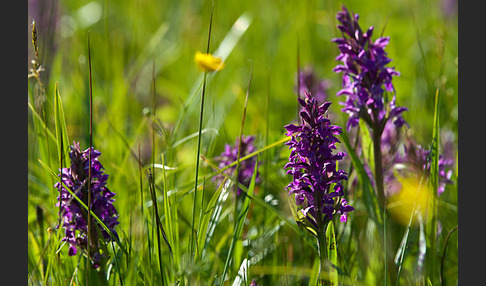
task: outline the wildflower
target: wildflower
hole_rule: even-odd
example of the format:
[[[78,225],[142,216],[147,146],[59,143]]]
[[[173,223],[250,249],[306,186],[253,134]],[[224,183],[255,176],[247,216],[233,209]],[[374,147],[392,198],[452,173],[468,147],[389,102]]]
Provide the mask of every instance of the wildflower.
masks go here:
[[[250,284],[250,286],[261,286],[258,284],[256,284],[256,282],[254,278],[253,278]]]
[[[252,157],[248,159],[240,162],[238,174],[238,182],[248,187],[252,178],[256,162],[256,157]],[[238,155],[239,139],[237,139],[233,147],[228,144],[225,145],[225,149],[220,156],[215,159],[218,161],[218,167],[223,168],[238,160]],[[257,150],[253,143],[256,136],[243,136],[241,148],[240,153],[240,158],[241,158]],[[232,177],[236,169],[236,164],[235,166],[229,168],[224,172]],[[222,176],[215,176],[214,179],[216,181],[221,182],[223,178]],[[257,173],[255,180],[257,184],[259,181],[259,174]],[[238,186],[237,195],[240,195],[241,190]]]
[[[342,170],[337,169],[336,165],[346,154],[342,152],[332,153],[339,141],[335,136],[341,134],[341,128],[332,124],[324,115],[332,102],[326,102],[319,106],[316,99],[306,92],[305,99],[297,98],[303,109],[300,113],[302,125],[289,124],[285,126],[288,136],[292,136],[291,140],[286,143],[291,151],[289,161],[284,167],[294,180],[285,187],[291,195],[295,195],[296,203],[302,213],[311,224],[317,232],[322,231],[319,226],[323,226],[332,219],[333,215],[339,212],[342,216],[341,221],[347,221],[347,213],[354,210],[344,199],[343,187],[340,181],[348,179],[347,173]]]
[[[371,37],[374,27],[370,27],[364,34],[358,23],[359,15],[355,14],[351,15],[343,5],[342,11],[337,13],[337,19],[341,24],[337,26],[342,33],[342,38],[332,39],[337,44],[341,54],[335,59],[343,62],[332,70],[338,73],[343,72],[343,87],[336,96],[347,95],[343,110],[350,115],[347,124],[347,131],[358,125],[359,119],[362,118],[371,127],[383,128],[388,119],[392,119],[395,126],[399,127],[406,123],[400,115],[408,109],[395,106],[396,97],[391,77],[400,75],[394,68],[385,67],[391,61],[384,49],[389,44],[389,37],[381,37],[372,43]],[[392,98],[389,102],[384,94],[385,90],[394,93]]]
[[[298,82],[299,80],[298,89],[299,87],[298,93],[299,97],[306,92],[311,93],[317,99],[318,103],[324,102],[327,96],[327,91],[330,85],[329,81],[318,78],[314,71],[312,67],[308,66],[298,75]]]
[[[114,236],[118,237],[117,232],[113,229],[118,223],[118,213],[113,205],[115,193],[111,192],[106,186],[108,175],[104,174],[103,167],[97,158],[102,154],[97,150],[91,147],[91,159],[90,156],[90,148],[82,152],[78,143],[74,142],[72,146],[69,154],[71,161],[71,168],[62,168],[60,176],[63,184],[57,182],[54,186],[60,193],[58,197],[57,207],[61,205],[60,215],[63,220],[63,227],[65,230],[65,237],[61,240],[68,242],[70,246],[68,252],[69,256],[77,255],[77,249],[87,250],[88,217],[88,213],[64,186],[68,187],[84,204],[88,205],[88,189],[91,194],[91,209],[96,216],[103,222]],[[98,237],[98,229],[94,219],[91,216],[90,249],[89,257],[92,259],[95,269],[100,265],[100,261],[106,254],[100,254],[100,243],[110,241],[112,239],[107,231],[103,228],[99,228],[102,237]],[[89,170],[91,164],[91,180],[89,180]]]
[[[221,58],[217,57],[212,56],[214,55],[198,52],[196,52],[195,57],[194,59],[197,66],[201,71],[208,72],[219,71],[223,69],[225,65]]]

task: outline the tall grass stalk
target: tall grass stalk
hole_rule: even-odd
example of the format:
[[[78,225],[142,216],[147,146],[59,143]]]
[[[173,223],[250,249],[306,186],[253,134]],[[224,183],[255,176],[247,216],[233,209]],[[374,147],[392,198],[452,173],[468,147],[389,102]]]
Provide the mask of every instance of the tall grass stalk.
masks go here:
[[[154,181],[152,175],[151,169],[149,169],[148,177],[149,183],[149,188],[152,200],[152,204],[154,209],[153,215],[155,218],[156,230],[157,240],[158,260],[160,275],[160,277],[162,285],[165,285],[165,277],[163,268],[162,257],[161,244],[161,240],[160,236],[161,228],[160,218],[157,205],[157,199],[155,191],[155,186]]]
[[[193,259],[195,258],[194,247],[194,241],[195,231],[194,227],[195,223],[195,216],[197,200],[198,175],[199,169],[199,162],[201,146],[201,137],[203,117],[204,105],[207,75],[208,71],[205,71],[204,74],[202,90],[199,117],[199,123],[198,136],[197,149],[196,164],[195,173],[194,194],[193,198],[192,219],[191,225],[190,250],[190,255]],[[208,34],[206,53],[209,54],[211,34],[214,6],[214,2],[212,2]]]
[[[89,158],[88,162],[90,162],[88,165],[88,208],[87,241],[87,261],[86,266],[87,286],[89,282],[90,256],[91,232],[91,183],[92,169],[91,165],[92,155],[92,147],[93,145],[92,140],[93,136],[92,132],[93,120],[93,109],[92,86],[92,76],[90,44],[90,34],[88,30],[88,57],[89,79],[89,115],[90,113],[89,122]]]
[[[448,232],[448,233],[445,240],[441,258],[440,271],[440,284],[443,285],[447,285],[445,281],[446,281],[446,278],[444,276],[443,269],[444,271],[444,264],[446,252],[450,236],[452,235],[452,233],[458,230],[458,226],[456,226]]]
[[[439,157],[440,135],[440,113],[439,104],[440,102],[439,89],[437,89],[435,95],[435,100],[434,117],[432,133],[433,133],[432,142],[430,149],[430,179],[431,189],[433,190],[432,195],[428,199],[432,201],[428,204],[427,214],[432,218],[427,225],[427,234],[426,267],[428,276],[434,286],[439,279],[439,274],[437,266],[437,228],[438,206],[438,194],[437,192],[439,184]]]

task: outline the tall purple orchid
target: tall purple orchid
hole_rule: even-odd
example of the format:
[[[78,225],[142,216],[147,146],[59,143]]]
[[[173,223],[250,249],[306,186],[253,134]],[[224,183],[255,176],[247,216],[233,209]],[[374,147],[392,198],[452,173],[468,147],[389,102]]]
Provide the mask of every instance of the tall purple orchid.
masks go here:
[[[372,128],[376,127],[382,130],[387,120],[392,119],[397,127],[402,126],[405,122],[401,115],[407,108],[395,106],[396,97],[394,93],[389,103],[384,91],[395,92],[392,80],[393,76],[401,74],[394,69],[386,66],[391,61],[384,49],[389,44],[389,37],[381,37],[373,42],[371,38],[374,30],[373,25],[364,34],[358,23],[359,15],[355,14],[351,15],[344,5],[342,11],[337,13],[337,19],[341,24],[337,26],[342,33],[342,38],[333,39],[341,53],[336,59],[343,62],[332,70],[343,75],[343,88],[336,95],[347,95],[345,106],[342,110],[350,115],[347,125],[347,131],[358,125],[359,119],[362,118]]]
[[[61,206],[62,226],[65,230],[65,237],[61,240],[69,243],[69,256],[73,256],[77,254],[77,249],[87,250],[88,239],[87,235],[88,231],[88,213],[66,188],[67,186],[87,207],[89,198],[88,189],[91,193],[91,209],[96,216],[105,224],[113,235],[118,236],[114,228],[118,223],[118,213],[113,205],[115,193],[111,192],[106,186],[108,175],[104,174],[103,167],[97,158],[102,154],[97,150],[91,147],[91,160],[90,157],[90,148],[82,151],[78,143],[74,142],[72,146],[69,154],[71,161],[71,168],[62,168],[60,176],[63,184],[57,182],[54,186],[60,193],[58,200],[57,206]],[[111,241],[111,237],[105,229],[97,226],[93,217],[91,217],[90,248],[90,252],[89,256],[93,263],[94,268],[98,268],[102,260],[107,254],[99,250],[104,247],[101,243]],[[91,164],[91,180],[89,180],[89,170]]]
[[[370,27],[366,32],[362,31],[358,22],[359,14],[351,14],[344,5],[341,11],[337,13],[337,18],[340,23],[337,27],[342,33],[342,38],[333,39],[337,44],[341,53],[336,59],[343,62],[334,68],[334,72],[343,73],[342,88],[336,95],[346,95],[343,111],[349,114],[347,125],[347,131],[358,125],[360,119],[364,120],[370,129],[373,137],[374,159],[376,191],[381,205],[385,204],[385,197],[381,143],[383,132],[387,122],[391,121],[396,129],[407,124],[401,115],[408,108],[396,106],[396,95],[392,80],[393,76],[398,76],[399,72],[387,66],[391,61],[384,49],[389,44],[389,37],[380,37],[373,42],[372,37],[374,26]],[[386,92],[394,92],[390,101]]]

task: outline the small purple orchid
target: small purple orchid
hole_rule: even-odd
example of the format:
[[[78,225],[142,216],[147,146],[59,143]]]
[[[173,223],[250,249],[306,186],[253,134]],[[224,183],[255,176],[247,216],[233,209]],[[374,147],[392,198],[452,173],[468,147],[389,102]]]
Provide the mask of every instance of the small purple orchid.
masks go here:
[[[252,157],[248,159],[240,162],[238,174],[238,182],[242,184],[247,187],[249,186],[252,178],[256,162],[256,157]],[[239,140],[238,138],[233,146],[226,144],[225,149],[216,159],[219,168],[223,168],[238,160],[238,154]],[[241,158],[257,150],[253,143],[255,139],[255,136],[243,136],[242,140],[240,158]],[[232,176],[236,170],[236,164],[235,166],[228,168],[225,173]],[[212,179],[220,184],[224,177],[222,175],[213,177]],[[257,173],[255,181],[257,184],[259,181],[259,174]],[[237,190],[237,195],[241,195],[240,194],[242,190],[239,187]]]
[[[78,143],[74,142],[72,146],[69,154],[71,161],[71,168],[62,168],[60,176],[63,184],[57,182],[54,186],[60,193],[58,200],[57,206],[61,206],[60,215],[62,218],[62,225],[65,230],[65,237],[61,240],[68,242],[70,246],[68,252],[69,256],[73,256],[77,254],[78,247],[84,250],[87,250],[88,213],[65,187],[67,187],[86,205],[88,205],[88,188],[91,193],[91,209],[96,216],[105,224],[113,235],[118,236],[114,228],[118,223],[118,213],[113,205],[115,193],[111,192],[106,186],[108,175],[104,174],[103,167],[97,158],[102,154],[97,150],[91,149],[91,160],[89,148],[82,152]],[[95,268],[99,267],[101,258],[106,254],[100,254],[100,241],[111,241],[111,237],[104,228],[99,228],[101,236],[99,238],[97,225],[96,221],[91,217],[91,223],[90,252],[89,256],[92,260]],[[89,167],[91,164],[91,180],[89,180]]]

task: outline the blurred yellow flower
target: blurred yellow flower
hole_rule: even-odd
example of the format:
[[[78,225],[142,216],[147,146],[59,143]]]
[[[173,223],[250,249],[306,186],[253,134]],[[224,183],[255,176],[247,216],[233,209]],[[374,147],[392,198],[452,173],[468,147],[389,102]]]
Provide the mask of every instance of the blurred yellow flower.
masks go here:
[[[195,57],[194,59],[197,66],[200,70],[206,72],[219,71],[223,69],[225,65],[221,58],[217,57],[215,57],[212,55],[199,52],[196,52]]]
[[[424,181],[420,186],[419,178],[410,177],[404,178],[398,178],[401,185],[400,191],[389,199],[388,210],[392,217],[396,219],[399,222],[406,226],[409,222],[413,211],[415,216],[421,214],[423,221],[427,222],[431,219],[433,210],[432,207],[434,196],[428,183]],[[417,224],[417,220],[415,217],[412,221],[412,225]]]

